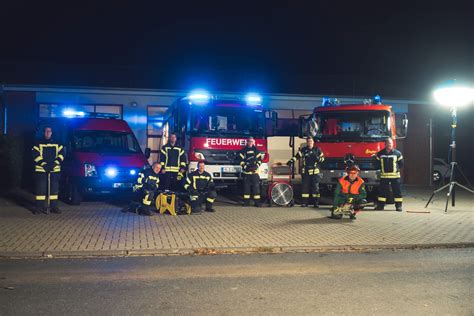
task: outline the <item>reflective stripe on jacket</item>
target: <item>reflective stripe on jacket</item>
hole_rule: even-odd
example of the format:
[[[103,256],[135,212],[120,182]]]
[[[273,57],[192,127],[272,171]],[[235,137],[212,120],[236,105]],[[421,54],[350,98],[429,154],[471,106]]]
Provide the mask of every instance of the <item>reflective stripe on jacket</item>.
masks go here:
[[[246,146],[241,150],[240,150],[238,155],[242,169],[243,174],[253,174],[258,173],[258,168],[262,163],[264,157],[264,153],[260,151],[254,146],[250,147]]]
[[[295,162],[299,159],[302,159],[302,173],[306,174],[313,175],[320,173],[319,166],[324,160],[324,155],[322,151],[321,151],[319,147],[314,147],[310,149],[306,146],[302,147],[304,148],[300,148],[294,157],[292,157],[290,161]]]
[[[51,172],[61,172],[61,164],[64,160],[64,147],[60,144],[52,139],[49,140],[43,139],[37,142],[36,142],[32,149],[33,160],[35,167],[35,172],[46,172],[44,166],[47,164],[53,164],[54,166]]]
[[[364,180],[359,177],[357,177],[352,183],[348,175],[339,179],[334,193],[333,206],[337,206],[347,202],[350,197],[357,200],[361,200],[367,198],[367,192],[366,192]]]
[[[209,189],[213,189],[214,183],[211,174],[205,171],[201,174],[197,169],[193,172],[188,174],[184,188],[189,191],[206,191]]]
[[[403,166],[404,161],[401,152],[393,148],[392,151],[388,152],[384,149],[375,154],[375,158],[379,164],[381,174],[381,178],[400,178],[400,170]]]
[[[137,183],[134,187],[135,191],[139,189],[144,188],[148,190],[156,190],[159,188],[160,180],[160,174],[156,174],[151,167],[150,169],[142,170],[139,174],[137,179]]]
[[[169,144],[165,144],[167,145],[163,146],[160,152],[160,164],[164,167],[166,172],[179,172],[180,169],[185,169],[187,165],[187,160],[186,155],[184,149],[177,146],[172,146]]]
[[[364,180],[362,178],[358,177],[352,182],[351,183],[347,176],[339,179],[339,183],[341,186],[341,193],[346,194],[359,195],[361,186],[364,184]]]

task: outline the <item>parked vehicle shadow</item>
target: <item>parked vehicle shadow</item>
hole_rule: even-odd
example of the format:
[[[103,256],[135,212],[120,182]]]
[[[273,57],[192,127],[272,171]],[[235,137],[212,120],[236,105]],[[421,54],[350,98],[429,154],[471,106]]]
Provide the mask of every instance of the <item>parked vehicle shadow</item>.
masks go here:
[[[286,222],[282,225],[295,225],[322,224],[326,224],[349,225],[355,221],[348,219],[350,218],[343,217],[345,218],[339,220],[330,218],[330,215],[323,217],[313,218],[298,220],[291,220]]]
[[[30,193],[26,191],[22,190],[14,190],[5,195],[4,198],[20,207],[25,209],[30,212],[33,213],[35,207],[35,203],[34,196]]]

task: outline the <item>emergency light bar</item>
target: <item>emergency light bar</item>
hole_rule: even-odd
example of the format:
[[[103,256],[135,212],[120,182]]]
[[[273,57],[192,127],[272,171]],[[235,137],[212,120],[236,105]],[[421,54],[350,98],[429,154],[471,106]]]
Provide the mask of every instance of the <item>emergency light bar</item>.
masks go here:
[[[323,97],[321,106],[323,107],[336,106],[340,104],[340,101],[336,98]]]
[[[110,113],[104,113],[90,112],[78,111],[71,108],[66,108],[68,109],[63,110],[62,115],[63,117],[70,118],[105,118],[116,119],[120,118],[120,114]]]
[[[208,104],[212,97],[207,91],[203,90],[194,90],[196,91],[193,91],[187,96],[187,100],[188,98],[190,104],[203,105]]]
[[[340,100],[336,98],[323,97],[321,106],[324,107],[336,106],[340,104]],[[374,99],[365,99],[361,102],[366,105],[373,104],[381,105],[382,103],[382,98],[380,95],[376,95],[372,98]]]
[[[208,92],[204,90],[193,90],[183,99],[187,100],[190,105],[197,105],[201,106],[206,105],[212,100],[220,100],[219,96],[212,95]],[[241,97],[231,98],[226,97],[225,99],[235,99],[240,101],[244,101],[247,106],[257,107],[262,105],[262,99],[261,95],[252,92],[245,95]]]
[[[375,95],[373,101],[374,104],[382,104],[382,99],[380,95]]]
[[[245,97],[246,104],[249,106],[260,106],[262,103],[262,98],[259,94],[253,93],[248,93]]]
[[[70,118],[75,117],[83,117],[85,116],[85,112],[81,111],[77,111],[73,109],[68,108],[63,111],[63,116]]]

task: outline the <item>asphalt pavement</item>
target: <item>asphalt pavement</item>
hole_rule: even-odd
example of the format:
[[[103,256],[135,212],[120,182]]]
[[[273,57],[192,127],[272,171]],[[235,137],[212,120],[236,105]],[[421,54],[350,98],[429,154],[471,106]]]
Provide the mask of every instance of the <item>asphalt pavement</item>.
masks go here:
[[[335,253],[304,253],[198,256],[130,257],[102,259],[74,259],[0,260],[0,315],[202,315],[235,315],[262,314],[285,315],[320,314],[392,315],[406,314],[411,315],[472,315],[474,311],[473,277],[474,273],[474,248],[459,249],[444,249]]]

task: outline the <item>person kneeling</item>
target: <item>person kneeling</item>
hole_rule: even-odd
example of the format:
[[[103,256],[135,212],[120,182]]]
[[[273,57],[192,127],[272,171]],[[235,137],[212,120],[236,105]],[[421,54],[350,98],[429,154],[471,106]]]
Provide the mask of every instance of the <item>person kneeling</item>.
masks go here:
[[[139,174],[134,190],[139,193],[141,201],[141,206],[139,207],[138,214],[144,215],[151,216],[154,208],[153,202],[156,198],[159,189],[160,183],[160,178],[162,166],[158,162],[154,162],[151,168],[143,170]]]
[[[188,174],[184,187],[188,191],[190,195],[191,209],[192,214],[196,215],[201,214],[201,207],[205,200],[206,206],[205,211],[210,212],[216,212],[213,208],[213,204],[217,196],[214,183],[212,177],[209,173],[205,171],[205,161],[199,161],[197,166],[197,170],[193,172]]]
[[[338,182],[334,195],[333,207],[330,218],[341,219],[345,213],[352,219],[356,219],[355,214],[361,211],[367,201],[365,200],[367,196],[364,180],[358,176],[360,170],[357,165],[353,165],[346,168],[347,176],[341,177]]]

